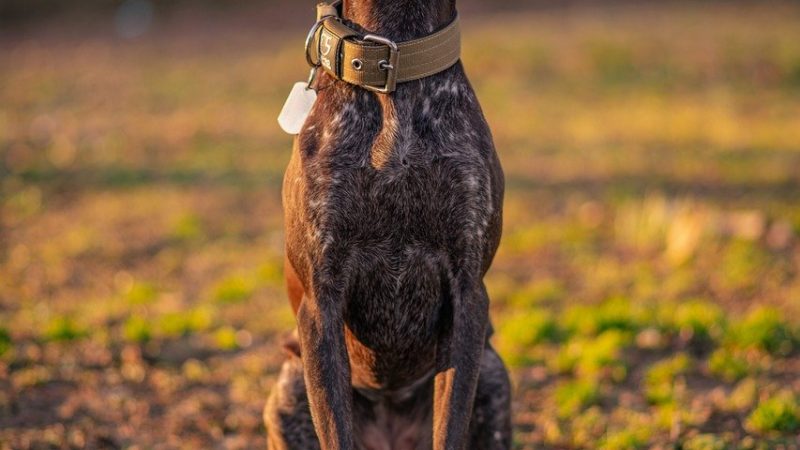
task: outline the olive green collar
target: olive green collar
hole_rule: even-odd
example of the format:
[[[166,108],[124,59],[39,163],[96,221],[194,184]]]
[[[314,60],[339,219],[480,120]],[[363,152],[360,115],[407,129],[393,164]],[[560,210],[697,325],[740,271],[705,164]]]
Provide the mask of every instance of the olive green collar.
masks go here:
[[[331,4],[323,3],[317,4],[317,21],[311,29],[306,42],[306,59],[313,69],[322,69],[337,79],[380,93],[390,93],[395,90],[396,84],[424,78],[446,70],[460,59],[460,30],[458,16],[448,25],[435,33],[419,39],[396,43],[383,37],[372,34],[363,34],[346,25],[340,17],[339,8],[342,2],[338,1]]]

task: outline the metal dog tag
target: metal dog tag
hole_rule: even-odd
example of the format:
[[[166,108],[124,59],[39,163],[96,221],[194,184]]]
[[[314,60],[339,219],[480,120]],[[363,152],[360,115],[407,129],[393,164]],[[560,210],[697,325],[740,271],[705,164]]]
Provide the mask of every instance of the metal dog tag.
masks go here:
[[[297,82],[294,85],[278,118],[278,121],[281,127],[286,133],[294,135],[299,134],[317,98],[316,90],[308,88],[308,82]]]

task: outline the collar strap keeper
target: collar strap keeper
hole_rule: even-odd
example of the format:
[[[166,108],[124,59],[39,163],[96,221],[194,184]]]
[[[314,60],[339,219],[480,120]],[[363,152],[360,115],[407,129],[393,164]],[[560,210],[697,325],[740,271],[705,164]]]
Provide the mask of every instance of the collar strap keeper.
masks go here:
[[[306,58],[311,66],[321,68],[337,79],[380,93],[392,93],[396,88],[396,84],[424,78],[446,70],[456,63],[460,57],[460,30],[458,16],[448,25],[435,33],[419,39],[397,43],[378,35],[370,34],[363,35],[344,24],[340,18],[336,3],[332,4],[320,3],[317,7],[318,20],[310,31],[306,44]]]

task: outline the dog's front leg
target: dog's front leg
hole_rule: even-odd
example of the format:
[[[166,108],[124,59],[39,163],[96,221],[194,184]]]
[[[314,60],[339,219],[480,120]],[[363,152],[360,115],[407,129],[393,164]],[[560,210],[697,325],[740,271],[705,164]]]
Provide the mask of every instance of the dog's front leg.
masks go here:
[[[483,282],[466,277],[451,281],[451,301],[449,310],[451,314],[445,319],[450,321],[450,325],[443,330],[437,346],[437,370],[434,383],[434,450],[464,450],[474,401],[488,321],[488,298]]]
[[[312,417],[322,450],[353,450],[352,401],[349,361],[344,338],[343,300],[341,295],[335,289],[324,287],[313,289],[313,293],[302,301],[297,316],[302,358],[305,370],[305,379]]]

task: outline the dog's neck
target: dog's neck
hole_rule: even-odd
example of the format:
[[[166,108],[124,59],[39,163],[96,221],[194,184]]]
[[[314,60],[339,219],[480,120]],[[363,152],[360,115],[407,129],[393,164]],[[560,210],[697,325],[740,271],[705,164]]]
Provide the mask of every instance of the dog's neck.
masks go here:
[[[455,0],[344,0],[344,17],[368,31],[399,42],[423,37],[443,27],[451,21],[455,15]]]
[[[356,91],[344,83],[339,83],[336,90],[321,90],[323,98],[333,97],[332,93],[340,91],[342,101],[354,103],[349,109],[337,102],[333,104],[334,111],[350,110],[360,112],[358,118],[351,121],[342,120],[337,123],[361,124],[352,128],[358,130],[352,135],[362,136],[364,127],[378,126],[377,134],[371,137],[370,160],[372,166],[379,169],[389,163],[393,155],[411,148],[411,140],[416,139],[417,131],[413,130],[416,115],[431,112],[432,87],[423,81],[419,83],[405,83],[398,86],[399,95],[373,95],[364,90],[360,90],[362,95],[355,96],[349,95]],[[366,32],[379,35],[397,42],[402,42],[427,36],[449,24],[455,16],[455,0],[343,0],[343,18],[362,28]],[[381,120],[373,125],[364,125],[364,121],[373,116],[372,112],[378,112]],[[463,78],[462,70],[453,68],[448,76]],[[452,92],[455,83],[450,83],[447,92]],[[428,106],[419,107],[427,98]]]

